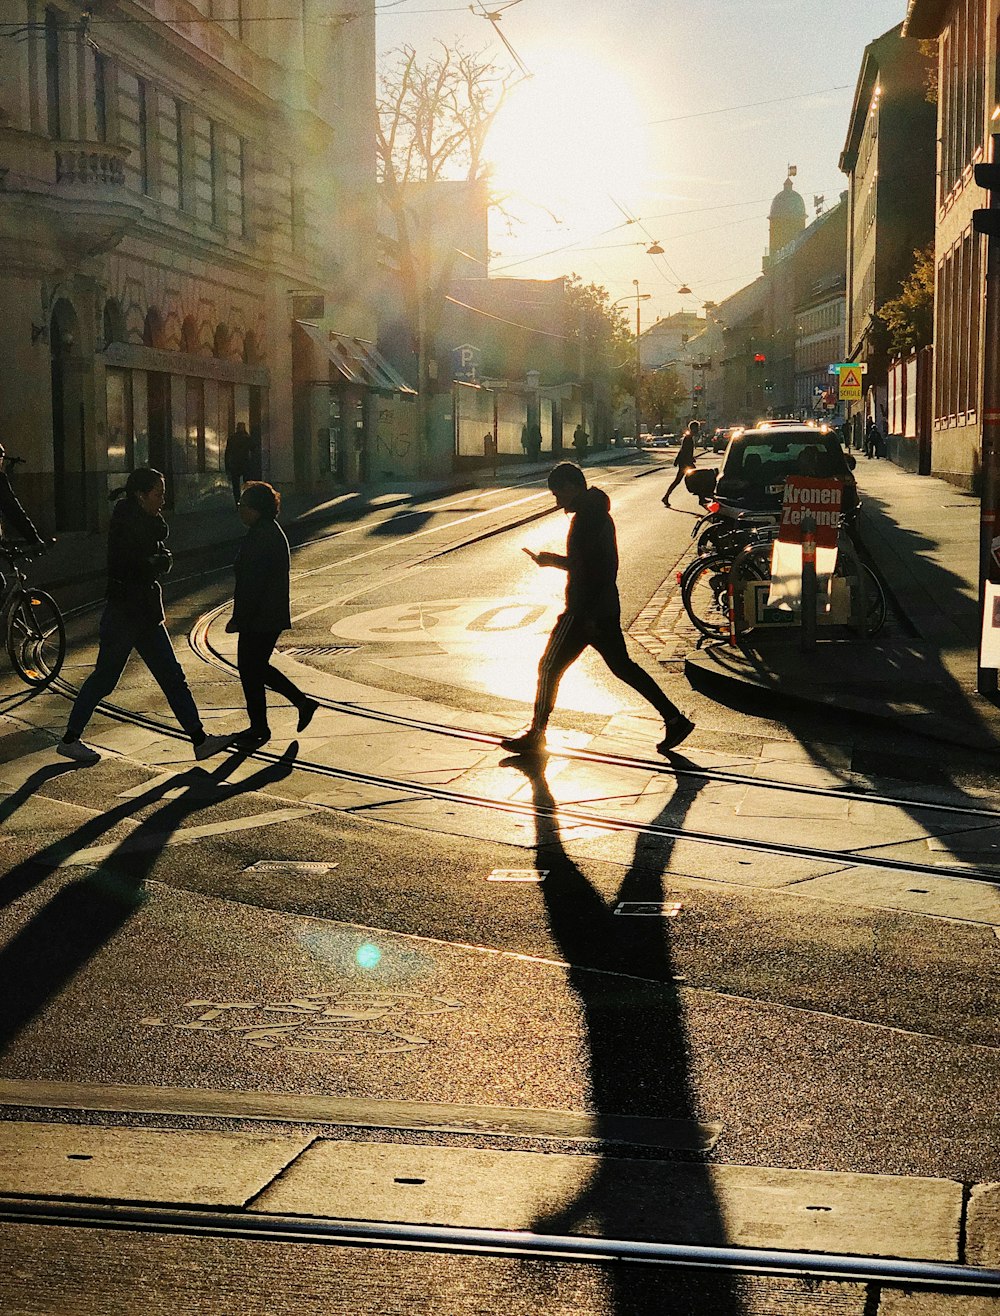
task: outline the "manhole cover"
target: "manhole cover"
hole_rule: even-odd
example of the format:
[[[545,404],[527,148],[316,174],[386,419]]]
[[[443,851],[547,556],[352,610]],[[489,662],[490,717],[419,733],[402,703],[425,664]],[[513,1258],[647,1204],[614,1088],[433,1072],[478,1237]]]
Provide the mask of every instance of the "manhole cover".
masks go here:
[[[279,646],[277,652],[290,656],[331,656],[356,651],[359,646],[343,645],[304,645],[300,646]]]
[[[613,911],[615,915],[669,918],[676,917],[680,912],[682,907],[680,902],[619,902]]]
[[[548,874],[548,870],[526,869],[495,869],[487,876],[487,881],[496,882],[529,883],[541,883]]]

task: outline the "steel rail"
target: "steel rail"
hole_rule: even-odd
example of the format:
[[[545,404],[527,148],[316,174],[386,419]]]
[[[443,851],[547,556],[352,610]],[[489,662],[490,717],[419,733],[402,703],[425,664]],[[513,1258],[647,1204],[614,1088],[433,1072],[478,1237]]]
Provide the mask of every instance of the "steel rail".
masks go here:
[[[1000,871],[977,868],[925,864],[856,852],[802,846],[671,826],[666,824],[618,818],[561,805],[542,807],[535,803],[496,799],[442,787],[294,758],[295,770],[354,784],[388,789],[407,795],[530,818],[543,818],[633,834],[643,834],[726,849],[826,862],[845,867],[864,867],[965,881],[976,880],[1000,886]],[[147,728],[172,739],[188,741],[186,734],[147,715],[105,701],[98,705],[104,714],[114,719]],[[287,751],[279,753],[260,747],[248,755],[276,765],[286,760]],[[73,690],[58,678],[48,689]]]
[[[181,1208],[8,1199],[0,1202],[0,1219],[6,1223],[137,1231],[201,1237],[255,1238],[265,1242],[381,1247],[466,1254],[543,1257],[556,1261],[638,1263],[759,1275],[856,1282],[970,1293],[1000,1293],[1000,1271],[954,1263],[774,1249],[668,1243],[490,1229]]]
[[[900,809],[1000,821],[1000,810],[966,805],[951,805],[935,801],[923,801],[848,788],[832,790],[800,783],[775,781],[724,769],[686,767],[638,757],[599,751],[555,747],[547,751],[549,757],[651,772],[662,776],[749,786],[763,790],[822,798],[839,798]],[[322,707],[351,716],[493,747],[500,744],[499,736],[442,723],[432,723],[416,718],[363,706],[314,694],[314,698]],[[190,648],[205,663],[233,675],[237,667],[210,642],[209,631],[212,623],[230,607],[228,602],[204,613],[190,630],[188,640]]]

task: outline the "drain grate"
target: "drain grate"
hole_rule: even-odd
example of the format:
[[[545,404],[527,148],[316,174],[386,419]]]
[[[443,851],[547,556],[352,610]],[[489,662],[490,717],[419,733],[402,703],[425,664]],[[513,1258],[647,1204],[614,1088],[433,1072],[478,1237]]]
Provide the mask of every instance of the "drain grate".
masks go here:
[[[279,646],[277,652],[290,656],[331,656],[356,651],[360,646],[336,645],[303,645],[299,646]]]

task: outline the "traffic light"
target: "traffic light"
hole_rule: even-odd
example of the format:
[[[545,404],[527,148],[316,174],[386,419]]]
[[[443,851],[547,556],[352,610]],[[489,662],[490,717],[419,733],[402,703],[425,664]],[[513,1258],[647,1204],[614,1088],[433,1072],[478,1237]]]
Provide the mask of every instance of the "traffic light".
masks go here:
[[[757,352],[754,356],[754,364],[762,364],[766,363],[766,354]]]
[[[974,173],[976,184],[990,192],[990,209],[975,209],[972,214],[972,227],[975,232],[987,235],[992,238],[1000,238],[1000,162],[975,164]]]

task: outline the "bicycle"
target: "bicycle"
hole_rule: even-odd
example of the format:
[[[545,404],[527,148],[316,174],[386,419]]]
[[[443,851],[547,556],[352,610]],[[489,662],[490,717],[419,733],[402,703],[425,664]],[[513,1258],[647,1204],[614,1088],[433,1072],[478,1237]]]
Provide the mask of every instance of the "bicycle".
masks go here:
[[[58,674],[65,658],[66,646],[65,624],[58,605],[48,593],[28,586],[27,577],[22,562],[46,551],[49,545],[17,544],[0,540],[0,554],[9,565],[13,579],[6,580],[0,600],[0,616],[3,620],[7,653],[15,670],[26,683],[37,688],[46,687]]]

